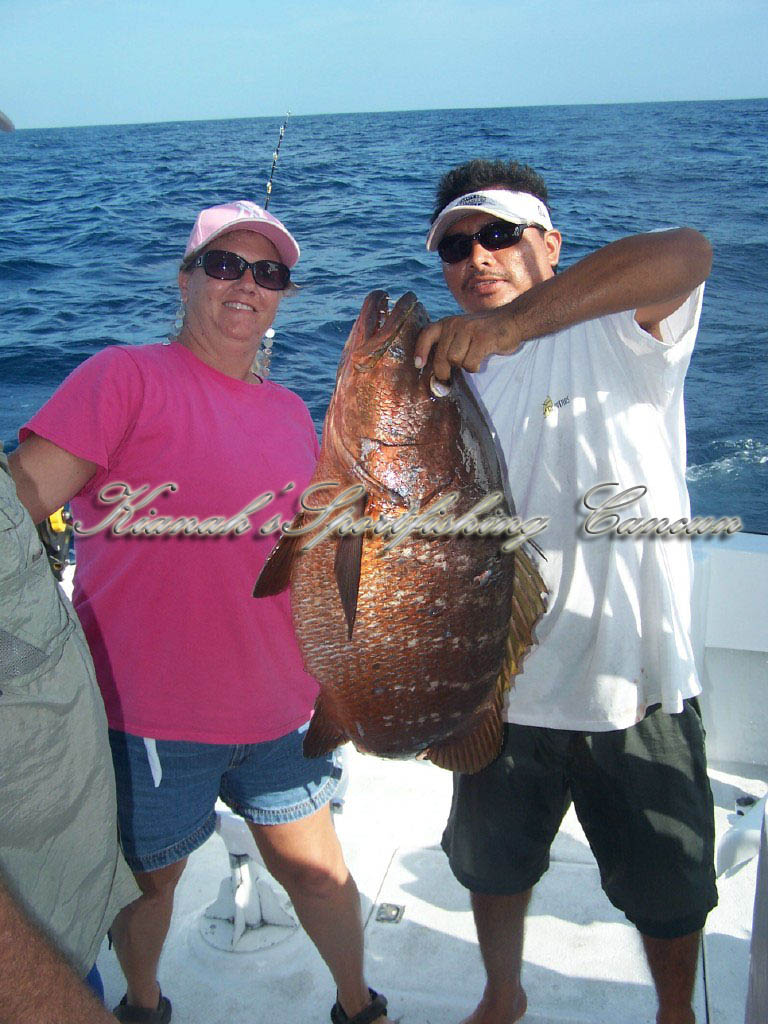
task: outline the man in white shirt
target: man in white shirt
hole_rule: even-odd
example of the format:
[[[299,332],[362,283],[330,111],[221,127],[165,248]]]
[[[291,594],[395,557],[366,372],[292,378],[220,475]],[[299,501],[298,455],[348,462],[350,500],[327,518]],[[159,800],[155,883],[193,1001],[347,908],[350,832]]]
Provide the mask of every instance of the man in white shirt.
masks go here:
[[[524,917],[533,886],[549,866],[549,849],[571,798],[597,859],[604,891],[640,932],[658,996],[657,1024],[689,1024],[701,928],[716,899],[713,863],[713,810],[696,695],[700,692],[689,638],[692,559],[686,529],[692,530],[685,478],[684,378],[698,326],[702,288],[712,260],[708,241],[687,227],[631,237],[603,247],[557,275],[561,236],[551,223],[545,182],[530,167],[477,160],[456,168],[441,178],[427,248],[441,256],[445,281],[465,314],[439,321],[422,331],[415,357],[421,367],[432,352],[435,377],[446,381],[455,366],[465,369],[494,427],[505,459],[518,516],[549,516],[548,528],[536,538],[544,553],[538,568],[549,589],[548,608],[508,700],[504,751],[494,763],[478,775],[455,775],[453,804],[443,843],[456,877],[469,889],[488,981],[481,1002],[464,1024],[515,1024],[528,1005],[520,981]]]

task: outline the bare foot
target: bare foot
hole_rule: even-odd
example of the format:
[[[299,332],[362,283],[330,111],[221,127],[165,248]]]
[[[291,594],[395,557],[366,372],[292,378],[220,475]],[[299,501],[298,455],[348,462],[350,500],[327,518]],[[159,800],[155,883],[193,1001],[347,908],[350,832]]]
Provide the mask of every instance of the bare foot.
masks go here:
[[[525,991],[520,988],[515,999],[511,1004],[506,1000],[491,997],[486,992],[474,1012],[459,1024],[515,1024],[522,1019],[527,1010],[527,999]]]
[[[657,1014],[657,1024],[697,1024],[693,1010],[689,1007],[685,1007],[680,1009],[670,1011],[666,1014],[660,1010]]]

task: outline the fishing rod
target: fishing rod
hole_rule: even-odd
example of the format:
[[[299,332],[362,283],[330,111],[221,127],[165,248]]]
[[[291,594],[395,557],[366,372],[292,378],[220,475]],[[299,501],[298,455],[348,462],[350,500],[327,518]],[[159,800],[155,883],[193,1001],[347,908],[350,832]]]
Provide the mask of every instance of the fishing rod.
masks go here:
[[[269,179],[267,183],[265,200],[263,209],[267,210],[271,194],[273,177],[278,158],[281,143],[285,133],[288,118],[292,115],[289,110],[285,115],[285,119],[279,130],[279,136],[277,146],[273,153],[273,159]]]
[[[252,371],[264,377],[268,376],[275,330],[270,326],[266,331],[253,362]],[[271,195],[273,177],[277,162],[280,148],[286,129],[287,121],[291,114],[290,110],[285,114],[285,119],[280,128],[277,146],[273,153],[273,158],[269,178],[267,184],[264,205],[264,211],[268,209],[269,202]]]

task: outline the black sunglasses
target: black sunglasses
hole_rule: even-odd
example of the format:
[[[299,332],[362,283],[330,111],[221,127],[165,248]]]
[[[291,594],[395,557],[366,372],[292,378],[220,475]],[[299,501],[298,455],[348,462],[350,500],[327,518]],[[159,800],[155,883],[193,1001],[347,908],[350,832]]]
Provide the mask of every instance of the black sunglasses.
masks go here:
[[[531,225],[527,223],[513,224],[505,221],[498,220],[487,223],[474,234],[456,233],[445,236],[436,247],[442,261],[448,264],[453,264],[463,261],[470,256],[474,242],[478,241],[483,248],[490,251],[495,251],[516,245],[520,240],[525,229]]]
[[[195,259],[193,266],[197,267],[202,266],[207,276],[220,280],[238,280],[247,269],[251,270],[255,283],[265,289],[278,291],[286,289],[290,282],[290,269],[283,263],[272,260],[258,260],[251,263],[233,252],[222,250],[210,250]]]

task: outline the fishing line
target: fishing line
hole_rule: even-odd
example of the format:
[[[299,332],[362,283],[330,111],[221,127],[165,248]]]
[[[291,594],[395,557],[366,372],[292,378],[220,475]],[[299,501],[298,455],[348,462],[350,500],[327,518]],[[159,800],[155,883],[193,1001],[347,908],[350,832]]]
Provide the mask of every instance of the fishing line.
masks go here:
[[[263,377],[268,377],[274,340],[276,333],[271,325],[265,332],[251,367],[252,372]],[[268,209],[269,202],[271,195],[273,178],[279,154],[280,147],[286,130],[287,121],[291,114],[290,110],[285,114],[285,119],[280,128],[277,146],[273,153],[272,163],[269,178],[267,184],[264,205],[264,211]]]
[[[263,209],[267,210],[271,194],[273,177],[277,162],[281,143],[285,133],[288,118],[292,115],[289,110],[285,115],[285,119],[279,130],[279,136],[277,146],[273,153],[273,158],[269,178],[266,189],[266,195]]]

